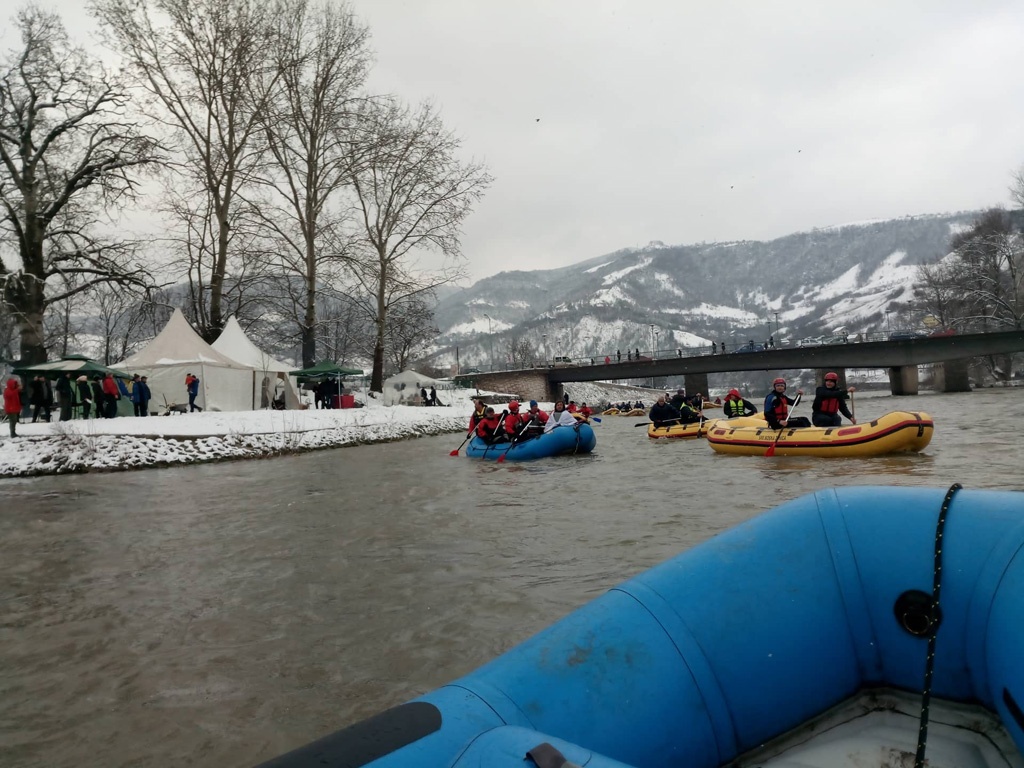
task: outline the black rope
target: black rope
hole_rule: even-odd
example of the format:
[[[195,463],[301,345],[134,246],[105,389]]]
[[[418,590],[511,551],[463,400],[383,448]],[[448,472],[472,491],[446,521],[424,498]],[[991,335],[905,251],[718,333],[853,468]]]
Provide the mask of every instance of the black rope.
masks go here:
[[[937,522],[935,538],[934,565],[930,634],[928,645],[917,750],[915,760],[915,768],[924,768],[931,691],[934,668],[935,648],[939,622],[937,615],[940,599],[942,564],[942,552],[944,529],[947,514],[954,496],[963,486],[955,482],[948,490],[941,507]]]

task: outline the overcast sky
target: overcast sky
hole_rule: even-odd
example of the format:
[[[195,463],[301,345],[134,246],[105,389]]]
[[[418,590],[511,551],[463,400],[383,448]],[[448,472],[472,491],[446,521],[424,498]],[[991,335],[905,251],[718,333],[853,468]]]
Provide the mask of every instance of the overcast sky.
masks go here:
[[[677,0],[351,0],[352,9],[370,26],[376,61],[370,88],[398,94],[412,104],[429,98],[464,143],[465,156],[485,161],[496,181],[464,227],[463,245],[474,280],[503,270],[559,267],[653,239],[672,244],[743,239],[769,239],[800,230],[871,219],[1009,205],[1010,174],[1024,163],[1024,3],[1020,0],[920,0],[916,2],[688,2]],[[81,0],[50,2],[71,21],[81,18]]]

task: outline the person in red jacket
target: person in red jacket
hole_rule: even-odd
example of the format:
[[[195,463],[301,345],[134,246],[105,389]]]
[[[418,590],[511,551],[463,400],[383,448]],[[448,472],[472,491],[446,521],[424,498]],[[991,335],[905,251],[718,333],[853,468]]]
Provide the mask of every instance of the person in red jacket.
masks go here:
[[[581,406],[579,412],[584,418],[588,421],[593,412],[593,410],[584,402]]]
[[[489,444],[504,441],[505,437],[501,432],[502,420],[502,416],[495,413],[493,407],[488,406],[485,411],[483,418],[479,420],[476,426],[476,435]]]
[[[8,419],[11,439],[17,437],[16,432],[16,426],[22,410],[21,394],[21,384],[19,380],[15,378],[11,378],[7,382],[3,395],[4,403],[4,411]]]
[[[474,411],[470,418],[469,427],[468,431],[473,432],[479,423],[485,416],[486,408],[483,398],[474,398]]]
[[[117,402],[121,396],[117,383],[111,373],[107,373],[102,383],[102,387],[105,401],[105,411],[104,416],[107,418],[115,418],[117,410]]]
[[[520,405],[517,400],[513,400],[508,403],[508,413],[504,420],[504,430],[509,440],[514,439],[520,432],[523,426],[528,419],[525,415],[520,413]]]

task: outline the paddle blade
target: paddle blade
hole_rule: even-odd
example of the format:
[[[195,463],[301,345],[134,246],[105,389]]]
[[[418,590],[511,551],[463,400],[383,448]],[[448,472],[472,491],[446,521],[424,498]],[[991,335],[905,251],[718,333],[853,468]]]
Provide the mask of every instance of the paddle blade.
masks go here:
[[[589,420],[597,423],[601,423],[602,419],[599,417],[595,416],[591,416]]]
[[[775,455],[776,443],[773,442],[769,447],[765,454],[766,457],[771,457]]]
[[[506,453],[504,453],[500,456],[499,456],[496,463],[500,464],[504,462],[506,457]]]
[[[454,457],[459,455],[459,449],[457,448],[458,449],[453,449],[448,455]]]

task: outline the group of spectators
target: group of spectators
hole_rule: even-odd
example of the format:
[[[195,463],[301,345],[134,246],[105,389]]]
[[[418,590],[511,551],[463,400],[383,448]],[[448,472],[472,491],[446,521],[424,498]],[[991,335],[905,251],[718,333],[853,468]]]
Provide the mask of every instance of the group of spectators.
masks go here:
[[[147,416],[151,392],[145,376],[135,375],[129,383],[108,373],[104,376],[94,375],[91,380],[85,373],[77,376],[71,371],[57,377],[55,385],[44,375],[36,375],[30,381],[27,396],[19,379],[11,377],[4,390],[4,411],[10,425],[11,437],[16,437],[16,426],[26,405],[31,408],[32,424],[40,421],[51,422],[55,404],[59,410],[59,421],[71,420],[75,414],[75,409],[80,408],[80,418],[115,418],[118,401],[125,397],[132,400],[135,416]]]

